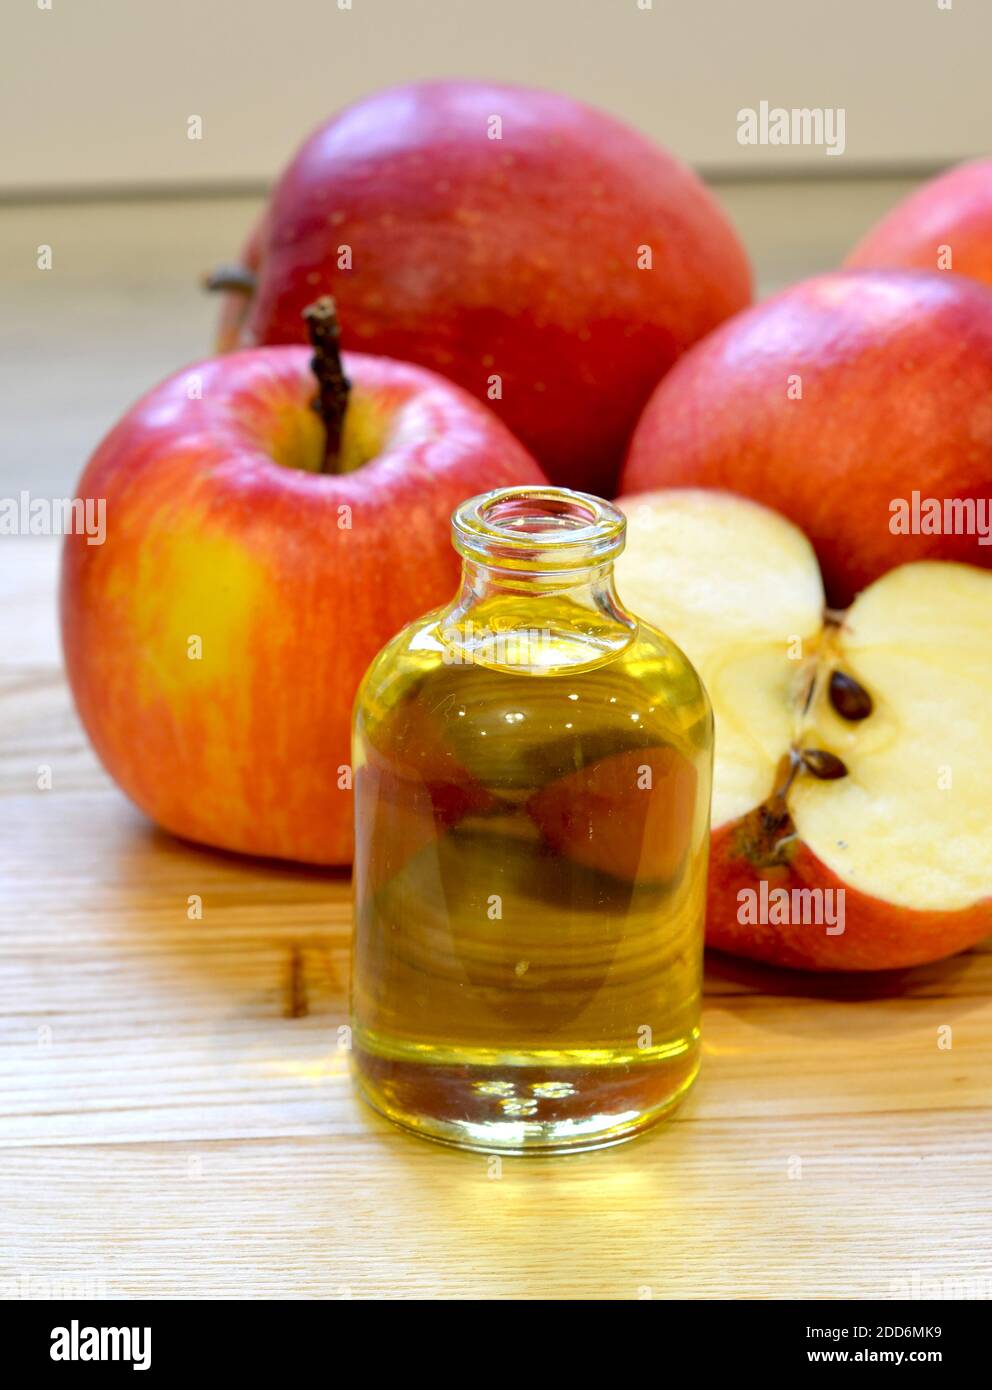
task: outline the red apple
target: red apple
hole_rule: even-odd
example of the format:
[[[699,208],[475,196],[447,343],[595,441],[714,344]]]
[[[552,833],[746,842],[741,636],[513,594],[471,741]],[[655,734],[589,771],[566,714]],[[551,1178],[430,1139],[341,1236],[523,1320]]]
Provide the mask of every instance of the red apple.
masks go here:
[[[413,857],[470,814],[486,814],[498,807],[498,799],[460,762],[447,742],[437,710],[422,700],[418,702],[403,701],[399,707],[381,702],[378,714],[365,725],[365,763],[355,771],[361,787],[364,779],[365,795],[359,798],[373,818],[367,834],[359,837],[359,854],[364,851],[365,861],[355,858],[355,877],[374,892],[390,881]]]
[[[801,526],[816,548],[831,602],[843,607],[869,582],[899,563],[933,556],[992,565],[992,545],[987,540],[992,477],[992,291],[963,278],[919,271],[850,272],[808,279],[737,317],[689,352],[657,387],[633,435],[622,481],[624,493],[634,493],[666,486],[702,486],[732,490],[776,508]]]
[[[438,81],[395,88],[364,99],[317,129],[292,159],[244,250],[245,267],[258,279],[255,294],[230,298],[223,311],[220,345],[297,342],[302,336],[300,311],[317,294],[332,291],[342,311],[344,345],[421,363],[447,376],[490,404],[557,482],[610,495],[630,433],[649,392],[682,351],[750,300],[750,271],[744,250],[723,212],[695,175],[647,138],[611,117],[558,94],[475,82]]]
[[[139,807],[167,830],[220,848],[325,864],[348,863],[352,846],[349,737],[351,706],[362,673],[379,648],[407,622],[448,598],[456,583],[459,563],[449,541],[449,514],[463,498],[494,486],[543,480],[539,467],[496,417],[454,385],[419,367],[356,353],[343,361],[352,386],[333,472],[326,472],[328,435],[312,404],[315,389],[307,348],[286,346],[249,350],[187,368],[136,404],[98,448],[79,483],[79,496],[106,499],[107,536],[101,547],[73,534],[65,542],[61,597],[65,661],[80,716],[106,769]]]
[[[989,788],[992,784],[992,573],[971,566],[929,560],[895,568],[863,592],[844,615],[824,614],[824,594],[814,553],[806,538],[780,515],[743,498],[717,491],[673,489],[623,500],[628,517],[627,548],[616,567],[622,600],[684,648],[708,688],[716,720],[707,940],[712,946],[779,965],[826,970],[869,970],[911,966],[959,951],[992,933],[992,836],[989,832]]]
[[[983,159],[959,166],[922,185],[885,215],[852,250],[844,264],[852,268],[918,268],[958,272],[992,286],[992,159]]]
[[[544,786],[529,799],[527,809],[547,843],[579,864],[637,884],[668,881],[677,873],[691,847],[694,814],[698,799],[697,768],[681,753],[670,745],[647,749],[639,748],[605,756]],[[645,797],[641,777],[649,770],[655,794]]]

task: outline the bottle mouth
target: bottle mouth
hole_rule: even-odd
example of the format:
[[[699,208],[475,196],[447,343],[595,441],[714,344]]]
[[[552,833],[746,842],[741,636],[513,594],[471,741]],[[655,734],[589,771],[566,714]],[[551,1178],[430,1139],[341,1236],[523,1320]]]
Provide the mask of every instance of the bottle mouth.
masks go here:
[[[466,500],[452,515],[452,538],[455,549],[466,559],[523,571],[559,571],[579,569],[613,560],[624,549],[626,518],[615,506],[593,495],[564,488],[525,485],[499,488]]]

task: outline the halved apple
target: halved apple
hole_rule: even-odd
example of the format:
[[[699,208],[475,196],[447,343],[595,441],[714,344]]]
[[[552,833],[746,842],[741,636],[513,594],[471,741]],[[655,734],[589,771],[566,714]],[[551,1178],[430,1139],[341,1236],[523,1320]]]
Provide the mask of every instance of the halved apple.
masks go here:
[[[862,592],[845,614],[825,613],[822,582],[813,549],[799,530],[777,513],[733,494],[699,490],[669,490],[620,501],[629,520],[627,549],[617,566],[619,593],[632,610],[664,630],[691,658],[709,691],[715,712],[716,739],[707,938],[709,945],[780,965],[817,969],[866,970],[911,966],[958,952],[992,932],[992,574],[968,565],[930,560],[895,568]]]

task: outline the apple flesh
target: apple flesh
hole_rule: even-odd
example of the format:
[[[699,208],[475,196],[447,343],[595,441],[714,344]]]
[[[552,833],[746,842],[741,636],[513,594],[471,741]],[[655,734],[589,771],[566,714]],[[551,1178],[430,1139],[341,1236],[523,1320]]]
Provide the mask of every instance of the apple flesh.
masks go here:
[[[822,970],[871,970],[911,966],[961,951],[992,932],[992,838],[989,834],[988,789],[992,782],[992,575],[969,565],[930,561],[898,567],[861,593],[846,614],[824,617],[824,595],[814,552],[805,537],[780,515],[745,499],[718,491],[669,490],[621,501],[629,521],[627,550],[617,565],[618,588],[625,602],[680,644],[697,668],[713,702],[716,732],[707,940],[714,947],[779,965]],[[804,903],[794,892],[820,890]],[[842,919],[837,913],[839,889],[844,890]]]
[[[449,514],[466,497],[495,486],[544,481],[536,463],[493,415],[451,383],[413,365],[357,354],[343,359],[351,385],[335,472],[323,472],[327,435],[313,405],[315,386],[307,348],[286,346],[249,350],[189,367],[155,389],[135,405],[98,448],[77,486],[80,497],[106,498],[107,542],[91,547],[82,535],[66,536],[61,583],[62,634],[68,676],[82,721],[108,773],[150,818],[174,833],[220,848],[323,864],[347,864],[353,851],[349,719],[356,689],[371,658],[403,625],[447,598],[457,581],[458,559],[449,542]]]
[[[333,293],[341,313],[344,346],[417,362],[448,377],[491,406],[540,462],[552,481],[610,496],[636,416],[658,380],[684,349],[750,301],[750,270],[744,250],[722,210],[694,174],[650,140],[607,115],[558,94],[473,82],[440,81],[403,86],[371,96],[335,116],[304,143],[283,174],[242,255],[258,282],[254,295],[229,295],[222,311],[220,346],[298,342],[303,335],[300,312],[317,294]]]
[[[982,159],[958,166],[925,183],[897,205],[873,227],[849,254],[844,264],[851,269],[917,268],[958,272],[992,287],[992,159]]]
[[[800,283],[732,320],[686,354],[654,392],[633,435],[622,481],[626,495],[666,487],[712,487],[737,492],[777,509],[800,526],[816,547],[831,604],[845,607],[860,589],[897,564],[925,558],[945,558],[992,566],[992,548],[977,529],[992,493],[992,290],[960,277],[918,271],[832,273]],[[943,519],[947,500],[972,506],[975,524],[971,533],[934,521],[927,502],[937,502]],[[914,491],[925,518],[912,512]]]

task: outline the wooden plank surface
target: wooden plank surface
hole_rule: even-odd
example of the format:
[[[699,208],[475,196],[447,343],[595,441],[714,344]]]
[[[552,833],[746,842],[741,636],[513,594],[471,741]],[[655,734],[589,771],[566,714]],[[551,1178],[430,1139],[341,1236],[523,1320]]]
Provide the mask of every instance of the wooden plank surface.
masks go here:
[[[488,1159],[445,1150],[396,1132],[354,1100],[335,1030],[346,1019],[349,913],[346,876],[249,862],[185,845],[153,830],[110,785],[83,739],[59,670],[52,604],[57,544],[47,539],[6,540],[2,607],[3,930],[0,939],[0,1292],[79,1287],[111,1296],[532,1297],[890,1297],[920,1279],[989,1280],[989,1078],[992,1061],[992,953],[985,949],[892,979],[818,980],[714,958],[708,962],[703,1075],[691,1099],[668,1127],[623,1148],[569,1158],[503,1161],[497,1174]],[[203,897],[203,921],[187,920],[187,896]],[[37,789],[41,766],[52,768],[52,790]],[[938,1029],[951,1026],[953,1048],[938,1048]]]
[[[0,538],[0,1297],[80,1291],[113,1296],[464,1297],[890,1297],[912,1292],[912,1279],[962,1281],[992,1293],[989,1098],[992,1051],[992,952],[987,948],[897,977],[839,981],[792,975],[715,957],[707,963],[703,1076],[670,1125],[626,1147],[571,1158],[491,1161],[429,1145],[394,1130],[354,1100],[334,1030],[345,1021],[350,911],[346,876],[238,860],[180,843],[152,829],[110,784],[87,747],[62,679],[54,615],[57,542],[42,538]],[[0,228],[9,305],[5,328],[9,391],[0,493],[57,494],[70,488],[86,452],[138,390],[205,349],[210,313],[190,289],[197,268],[229,253],[252,207],[235,201],[7,209]],[[901,188],[863,184],[723,192],[751,246],[764,288],[831,264]],[[34,270],[33,247],[54,244],[56,280]],[[187,898],[202,896],[203,921],[187,920]],[[950,1026],[953,1047],[938,1047],[938,1030]],[[51,768],[51,791],[37,787],[42,767]]]

